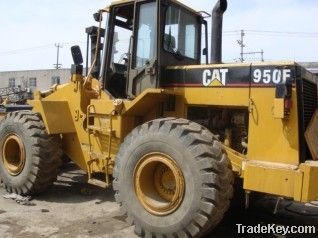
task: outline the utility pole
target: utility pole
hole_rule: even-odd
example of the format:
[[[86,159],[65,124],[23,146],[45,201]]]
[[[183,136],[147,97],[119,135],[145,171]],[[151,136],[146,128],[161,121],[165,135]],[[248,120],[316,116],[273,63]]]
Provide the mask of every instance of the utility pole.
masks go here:
[[[63,45],[59,43],[56,43],[55,46],[57,49],[57,60],[55,65],[54,63],[55,68],[57,69],[61,68],[62,64],[59,63],[59,52],[61,47],[62,49]]]
[[[237,40],[237,42],[239,45],[241,49],[241,54],[240,54],[241,56],[240,61],[242,62],[246,61],[244,59],[244,47],[245,49],[244,38],[245,34],[244,30],[241,30],[241,39],[239,40]]]
[[[264,50],[262,48],[261,53],[261,61],[264,62]]]
[[[241,36],[240,40],[237,40],[238,45],[239,44],[241,51],[239,60],[243,63],[244,61],[245,63],[245,59],[244,57],[245,55],[260,54],[261,56],[261,61],[264,62],[264,50],[262,49],[261,51],[257,52],[244,52],[244,48],[247,46],[244,44],[244,39],[245,35],[246,35],[244,30],[241,30]]]

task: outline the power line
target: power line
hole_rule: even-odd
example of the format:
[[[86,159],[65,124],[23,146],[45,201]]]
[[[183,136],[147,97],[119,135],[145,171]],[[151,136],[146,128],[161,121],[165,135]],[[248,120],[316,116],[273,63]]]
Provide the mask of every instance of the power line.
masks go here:
[[[243,54],[246,55],[251,55],[260,54],[261,56],[261,61],[264,62],[264,50],[262,49],[261,51],[247,52]]]
[[[248,34],[254,36],[273,37],[285,37],[304,38],[318,38],[318,33],[314,32],[291,32],[275,31],[271,31],[253,30],[245,30],[246,33],[250,33]],[[240,34],[240,31],[223,31],[223,35],[226,36],[236,36]],[[211,36],[211,33],[208,33],[209,37]]]
[[[249,34],[253,36],[266,37],[282,37],[287,38],[285,37],[291,38],[295,38],[310,39],[308,38],[314,39],[318,38],[318,34],[317,36],[311,35],[313,36],[307,35],[291,35],[275,34],[269,34],[271,33],[266,34],[249,32]]]
[[[318,32],[301,32],[283,31],[274,31],[256,30],[245,30],[245,31],[254,36],[274,37],[287,37],[306,38],[318,38]]]
[[[240,30],[232,30],[230,31],[223,31],[223,33],[240,33]]]
[[[36,50],[45,49],[52,47],[51,43],[50,45],[45,45],[32,47],[30,48],[18,49],[7,51],[0,52],[0,55],[13,54],[15,54],[21,52],[25,52],[32,51]]]
[[[46,44],[48,45],[43,45],[26,48],[18,49],[16,49],[5,51],[0,52],[0,55],[11,55],[25,53],[40,50],[49,49],[54,47],[54,44]],[[63,42],[59,44],[62,44],[64,46],[69,46],[79,44],[77,45],[81,45],[87,42]]]
[[[294,34],[301,35],[313,35],[318,36],[318,32],[301,32],[285,31],[274,31],[258,30],[246,30],[246,32],[251,32],[262,33],[266,33],[283,34],[289,34],[296,35]]]

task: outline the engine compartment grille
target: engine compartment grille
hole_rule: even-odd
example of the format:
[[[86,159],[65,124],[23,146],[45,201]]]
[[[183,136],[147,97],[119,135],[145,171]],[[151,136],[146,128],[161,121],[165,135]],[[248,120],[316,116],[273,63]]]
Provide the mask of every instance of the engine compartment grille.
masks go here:
[[[317,109],[317,85],[309,80],[303,79],[302,96],[303,94],[303,103],[304,129],[306,130],[316,109]]]
[[[317,84],[313,82],[306,79],[302,79],[297,82],[298,102],[299,106],[298,110],[299,120],[299,133],[300,139],[299,137],[300,153],[300,161],[304,162],[306,160],[312,157],[306,142],[304,134],[311,120],[314,113],[317,108]]]

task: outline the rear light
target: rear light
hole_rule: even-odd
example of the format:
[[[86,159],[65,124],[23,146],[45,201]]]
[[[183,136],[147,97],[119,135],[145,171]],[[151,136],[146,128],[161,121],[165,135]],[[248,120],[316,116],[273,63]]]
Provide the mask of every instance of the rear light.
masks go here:
[[[280,119],[282,119],[287,117],[291,114],[290,113],[292,106],[292,82],[290,81],[285,82],[287,83],[281,84],[277,84],[276,87],[275,97],[274,104],[274,117]]]
[[[285,98],[284,101],[284,111],[286,116],[289,116],[290,112],[292,108],[292,104],[293,104],[291,99],[289,98]]]

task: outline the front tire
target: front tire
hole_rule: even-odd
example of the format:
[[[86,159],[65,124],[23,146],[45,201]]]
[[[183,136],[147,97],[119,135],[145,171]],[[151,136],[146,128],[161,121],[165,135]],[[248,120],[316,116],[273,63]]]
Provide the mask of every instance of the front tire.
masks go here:
[[[144,124],[135,129],[127,136],[118,153],[114,170],[114,180],[113,185],[116,192],[116,200],[127,217],[128,222],[135,225],[135,233],[140,236],[151,237],[199,237],[215,227],[222,219],[229,206],[233,191],[233,174],[226,156],[223,152],[219,143],[210,131],[196,123],[183,119],[168,118],[166,119],[158,119]]]
[[[47,189],[56,179],[61,161],[62,151],[60,147],[60,140],[59,136],[49,136],[46,132],[45,127],[39,115],[30,111],[15,111],[17,112],[8,113],[5,118],[1,121],[0,128],[0,177],[7,191],[13,193],[27,195],[37,194]]]

